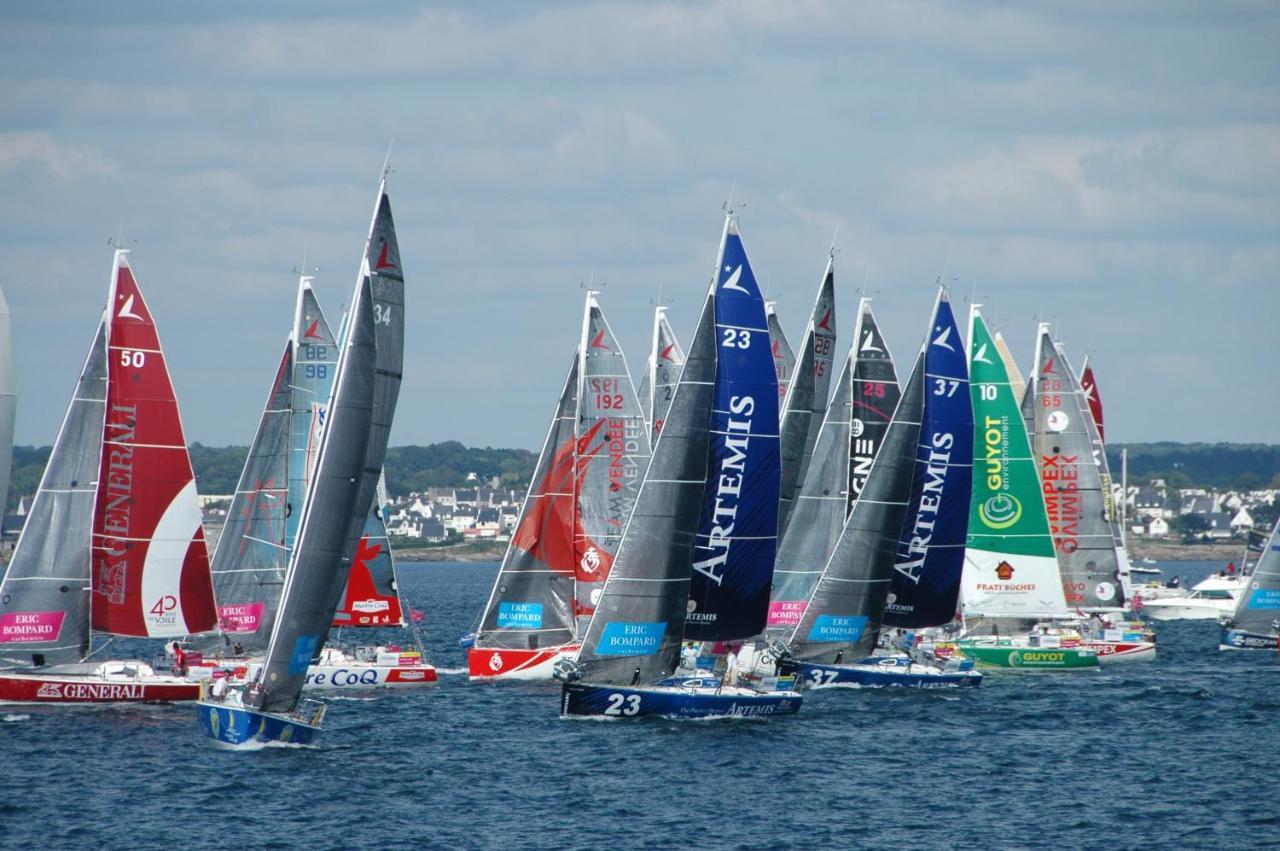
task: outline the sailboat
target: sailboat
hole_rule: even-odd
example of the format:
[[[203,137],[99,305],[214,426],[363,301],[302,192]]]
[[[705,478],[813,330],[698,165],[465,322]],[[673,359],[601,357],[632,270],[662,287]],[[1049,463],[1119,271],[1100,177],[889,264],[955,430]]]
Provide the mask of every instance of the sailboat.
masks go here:
[[[675,394],[599,602],[576,659],[558,664],[556,676],[563,680],[561,714],[621,718],[647,716],[682,718],[789,714],[798,711],[802,699],[785,677],[745,685],[737,681],[731,666],[721,678],[692,668],[681,673],[681,641],[730,641],[755,635],[764,627],[775,549],[779,468],[777,449],[777,386],[763,301],[744,249],[733,214],[727,215],[714,275]]]
[[[1018,375],[987,328],[978,305],[971,306],[969,318],[969,359],[974,425],[971,437],[975,462],[963,580],[963,619],[969,632],[959,644],[960,652],[984,666],[1035,669],[1071,669],[1098,666],[1097,652],[1083,646],[1079,636],[1064,639],[1055,632],[1024,634],[1037,621],[1069,616],[1037,465],[1019,405],[1019,395],[1013,379]]]
[[[829,255],[812,312],[801,343],[793,374],[784,398],[780,420],[780,445],[781,471],[779,517],[779,534],[785,531],[795,506],[796,495],[803,482],[812,457],[817,436],[827,404],[831,381],[835,344],[834,249]]]
[[[1121,484],[1118,495],[1109,473],[1109,464],[1105,455],[1105,433],[1102,400],[1089,357],[1085,356],[1080,376],[1081,391],[1090,413],[1089,420],[1092,424],[1091,437],[1102,468],[1102,480],[1111,507],[1109,513],[1113,539],[1118,565],[1118,573],[1126,606],[1133,601],[1132,575],[1134,570],[1127,551],[1125,528],[1125,506],[1127,499],[1127,469],[1122,471]],[[1127,456],[1122,452],[1122,465],[1127,465]],[[1150,657],[1154,659],[1154,646]]]
[[[893,359],[876,323],[869,298],[860,300],[854,337],[817,435],[813,457],[798,495],[792,519],[780,539],[765,635],[766,642],[782,638],[798,622],[872,468],[901,395]]]
[[[954,513],[968,503],[968,435],[972,427],[967,396],[967,377],[959,335],[945,290],[940,290],[929,330],[883,438],[882,446],[799,619],[774,650],[782,673],[797,675],[807,688],[887,686],[927,687],[979,685],[982,678],[970,662],[949,662],[914,654],[873,655],[891,607],[897,606],[900,620],[933,625],[943,611],[948,621],[955,606],[953,537],[957,529],[963,535],[964,521]]]
[[[1246,586],[1239,595],[1233,612],[1223,619],[1219,650],[1252,649],[1280,649],[1280,520],[1277,521],[1252,572],[1246,579]]]
[[[470,679],[548,679],[556,662],[575,654],[617,556],[623,531],[635,503],[650,452],[649,431],[621,349],[600,306],[597,292],[587,293],[580,337],[514,533],[475,633],[463,637]]]
[[[639,390],[639,395],[644,411],[644,419],[650,430],[650,444],[656,440],[670,406],[685,359],[685,354],[667,319],[665,306],[656,306],[651,351]]]
[[[6,511],[11,478],[14,429],[16,410],[16,384],[9,309],[2,290],[0,290],[0,519]]]
[[[204,732],[220,744],[235,746],[253,742],[311,742],[320,729],[325,707],[317,701],[300,699],[308,668],[315,663],[325,643],[377,487],[398,396],[403,365],[404,315],[404,282],[384,172],[353,298],[350,330],[342,343],[312,471],[283,585],[280,608],[270,638],[265,661],[250,685],[227,689],[225,680],[216,680],[199,703],[197,717]]]
[[[0,586],[0,661],[16,667],[0,672],[0,701],[119,702],[195,700],[199,685],[186,677],[156,673],[149,664],[134,660],[93,661],[92,633],[172,639],[213,630],[216,618],[208,558],[194,478],[175,396],[155,323],[131,269],[126,250],[115,251],[107,303],[12,560]]]
[[[334,336],[313,291],[310,277],[301,275],[291,331],[213,557],[212,572],[219,608],[220,637],[208,646],[201,662],[212,671],[228,668],[239,677],[251,677],[265,652],[273,629],[288,562],[294,547],[307,486],[314,468],[328,398],[332,388],[340,343]],[[332,626],[336,628],[405,627],[382,511],[385,503],[381,486],[354,554],[351,572]],[[328,645],[307,672],[307,688],[356,688],[417,686],[437,681],[434,667],[424,663],[420,648],[361,648],[351,651]]]

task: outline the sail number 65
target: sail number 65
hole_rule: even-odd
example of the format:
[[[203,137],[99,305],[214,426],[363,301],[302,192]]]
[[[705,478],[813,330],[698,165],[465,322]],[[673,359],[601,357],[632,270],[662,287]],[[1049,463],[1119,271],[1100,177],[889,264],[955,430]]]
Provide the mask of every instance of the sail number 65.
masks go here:
[[[608,696],[609,704],[604,711],[605,715],[622,716],[633,716],[639,713],[641,699],[640,695],[625,695],[617,693],[613,693]]]

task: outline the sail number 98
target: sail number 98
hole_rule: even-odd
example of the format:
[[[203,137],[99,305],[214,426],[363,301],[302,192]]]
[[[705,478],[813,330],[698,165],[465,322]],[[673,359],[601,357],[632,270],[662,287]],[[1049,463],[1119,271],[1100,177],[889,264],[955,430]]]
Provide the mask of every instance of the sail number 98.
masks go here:
[[[641,699],[640,695],[625,695],[617,693],[613,693],[608,696],[609,704],[604,711],[604,715],[620,716],[633,716],[639,713]]]
[[[130,350],[125,349],[120,351],[120,365],[126,367],[140,368],[144,366],[146,358],[146,353],[142,351]]]
[[[723,329],[724,337],[722,343],[723,347],[730,348],[749,349],[751,341],[751,331],[732,328]]]

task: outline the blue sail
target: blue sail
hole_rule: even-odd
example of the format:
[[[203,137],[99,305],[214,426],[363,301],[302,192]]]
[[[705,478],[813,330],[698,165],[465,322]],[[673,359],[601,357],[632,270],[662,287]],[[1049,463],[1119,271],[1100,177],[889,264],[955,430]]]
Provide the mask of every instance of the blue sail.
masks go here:
[[[956,614],[965,551],[971,489],[973,416],[965,349],[945,291],[939,296],[925,361],[924,407],[911,496],[899,541],[884,620],[886,626],[920,628],[950,623]]]
[[[703,507],[694,548],[691,576],[690,609],[685,626],[685,638],[706,641],[743,639],[759,634],[764,628],[776,555],[780,482],[778,381],[772,353],[764,302],[732,218],[726,224],[714,287],[717,354],[711,434]]]

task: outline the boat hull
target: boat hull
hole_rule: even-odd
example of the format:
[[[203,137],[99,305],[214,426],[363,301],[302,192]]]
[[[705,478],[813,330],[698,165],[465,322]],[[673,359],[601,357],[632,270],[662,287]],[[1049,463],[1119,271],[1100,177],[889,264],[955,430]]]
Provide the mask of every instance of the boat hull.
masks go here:
[[[1145,603],[1142,610],[1143,615],[1149,619],[1158,621],[1179,620],[1215,620],[1226,614],[1230,614],[1234,609],[1236,601],[1225,601],[1220,605],[1215,605],[1218,601],[1209,602],[1184,598],[1170,598],[1162,600]]]
[[[1099,664],[1109,664],[1133,661],[1153,661],[1156,657],[1156,646],[1154,642],[1136,641],[1114,641],[1092,640],[1086,639],[1082,644],[1096,652]]]
[[[659,717],[670,719],[686,719],[728,717],[751,717],[795,714],[800,708],[802,697],[798,692],[748,693],[736,689],[719,693],[712,687],[692,689],[677,686],[627,687],[567,683],[562,686],[561,716],[614,718]]]
[[[174,677],[159,677],[128,681],[119,681],[90,676],[0,673],[0,702],[85,704],[90,703],[159,703],[196,701],[199,696],[199,684]]]
[[[472,647],[468,649],[468,672],[470,680],[552,680],[555,664],[562,659],[575,659],[581,645],[574,644],[531,650],[505,649]]]
[[[364,689],[373,688],[412,688],[435,684],[438,679],[436,669],[430,665],[402,666],[387,666],[357,664],[343,665],[313,665],[308,667],[304,688],[310,690]]]
[[[1031,670],[1071,670],[1099,667],[1098,654],[1082,648],[1038,648],[1008,644],[975,645],[962,642],[957,645],[959,651],[980,666],[985,667]]]
[[[787,675],[794,674],[806,690],[825,688],[868,688],[891,687],[924,688],[978,687],[984,676],[976,670],[952,671],[918,665],[882,664],[877,663],[844,665],[824,664],[804,662],[784,662],[780,667],[780,673]]]
[[[1280,650],[1280,637],[1276,636],[1236,629],[1223,629],[1218,650]]]
[[[240,706],[202,701],[197,705],[197,713],[202,730],[219,744],[226,746],[238,746],[254,743],[310,744],[320,729],[318,725],[310,725],[289,716],[263,712]]]

